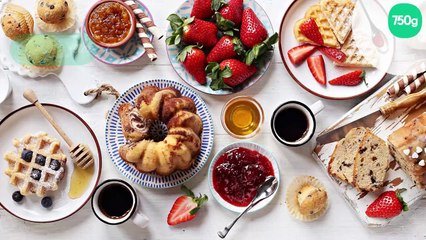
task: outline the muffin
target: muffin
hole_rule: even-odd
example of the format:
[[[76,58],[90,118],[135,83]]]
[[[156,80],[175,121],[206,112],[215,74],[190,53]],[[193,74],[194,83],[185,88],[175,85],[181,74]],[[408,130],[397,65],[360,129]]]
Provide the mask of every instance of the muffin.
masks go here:
[[[54,38],[47,35],[36,35],[29,40],[25,46],[25,55],[28,61],[33,65],[38,67],[49,66],[55,66],[56,62],[56,58],[58,55],[58,42]]]
[[[60,32],[65,31],[72,27],[75,23],[75,8],[73,0],[38,0],[36,8],[37,9],[36,20],[37,24],[40,29],[46,32]]]
[[[286,198],[286,203],[288,208],[291,215],[296,218],[303,221],[312,221],[316,220],[324,214],[327,209],[328,205],[328,198],[327,193],[324,187],[316,178],[309,176],[300,176],[293,180],[289,187],[287,191]]]
[[[4,9],[3,15],[1,19],[2,28],[6,36],[11,39],[17,41],[22,40],[33,33],[34,21],[30,13],[24,8],[14,4],[8,3]]]

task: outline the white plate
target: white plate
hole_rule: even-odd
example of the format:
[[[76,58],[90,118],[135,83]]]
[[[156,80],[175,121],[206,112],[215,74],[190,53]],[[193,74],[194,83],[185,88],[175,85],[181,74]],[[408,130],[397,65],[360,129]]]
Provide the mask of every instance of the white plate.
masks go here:
[[[393,36],[388,30],[387,20],[388,18],[386,13],[383,9],[380,4],[375,1],[363,1],[372,19],[378,28],[382,30],[386,36],[389,42],[389,50],[385,53],[379,53],[379,62],[377,68],[365,68],[366,72],[366,81],[369,85],[361,84],[353,87],[339,86],[333,86],[329,84],[325,87],[315,81],[307,66],[306,61],[298,66],[293,65],[288,58],[287,52],[292,48],[301,44],[295,38],[293,32],[295,22],[304,17],[306,9],[315,4],[320,0],[295,0],[289,7],[282,20],[280,28],[280,35],[279,46],[281,57],[287,70],[292,78],[302,87],[311,93],[324,98],[337,100],[350,99],[366,93],[375,87],[384,77],[392,61],[394,52],[395,40]],[[328,58],[324,56],[326,68],[327,80],[330,80],[356,69],[355,68],[337,67]],[[318,55],[322,53],[318,52],[312,55]]]
[[[28,105],[17,110],[11,113],[0,122],[0,136],[2,136],[2,143],[0,146],[0,154],[2,155],[8,151],[13,151],[14,147],[11,142],[15,138],[21,138],[28,134],[36,133],[42,131],[61,141],[61,147],[67,156],[66,175],[59,185],[59,189],[55,192],[50,192],[46,195],[52,197],[53,201],[53,205],[51,209],[45,209],[40,205],[41,198],[34,196],[27,196],[21,203],[17,203],[12,200],[12,193],[18,189],[9,184],[9,177],[3,174],[8,165],[4,158],[0,159],[0,205],[11,214],[21,219],[33,222],[49,222],[58,221],[68,217],[75,213],[84,206],[91,196],[99,180],[101,169],[101,154],[99,145],[96,136],[83,119],[71,111],[59,106],[51,105],[44,105],[49,112],[74,142],[87,144],[92,151],[95,159],[94,170],[94,174],[88,188],[81,198],[75,199],[69,199],[68,194],[71,176],[74,168],[73,162],[69,155],[68,148],[66,144],[34,106]]]
[[[211,161],[208,172],[209,186],[211,192],[215,199],[225,208],[234,212],[240,213],[244,211],[247,207],[241,207],[235,206],[226,201],[218,194],[214,188],[213,183],[213,174],[214,166],[219,157],[226,152],[233,149],[240,147],[246,148],[251,150],[255,150],[270,160],[274,171],[274,175],[278,181],[278,185],[277,189],[279,188],[280,180],[280,174],[278,165],[276,160],[272,153],[265,149],[261,146],[254,143],[248,142],[237,142],[229,145],[220,150]],[[274,194],[267,199],[264,200],[248,211],[250,212],[254,212],[263,208],[269,204],[275,196],[278,191],[278,189]]]

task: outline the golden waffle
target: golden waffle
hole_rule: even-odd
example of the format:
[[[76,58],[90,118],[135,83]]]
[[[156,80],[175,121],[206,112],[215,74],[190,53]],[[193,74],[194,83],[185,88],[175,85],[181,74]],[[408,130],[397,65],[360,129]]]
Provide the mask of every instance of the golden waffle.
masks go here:
[[[300,31],[300,25],[308,19],[313,18],[318,26],[324,42],[324,45],[330,47],[339,48],[340,45],[335,36],[328,21],[323,14],[319,5],[315,4],[308,9],[305,14],[304,18],[297,21],[294,27],[294,34],[297,40],[297,41],[307,43],[316,44],[303,35]]]
[[[355,4],[350,0],[321,0],[320,3],[321,9],[324,15],[327,19],[332,29],[338,40],[342,44],[344,44],[346,39],[351,31],[352,25],[352,19],[353,11]]]
[[[22,195],[36,194],[37,196],[42,197],[46,195],[47,191],[54,191],[58,189],[58,183],[63,178],[65,171],[66,157],[61,150],[59,141],[50,137],[45,133],[40,133],[36,135],[29,135],[20,140],[15,139],[13,143],[17,150],[16,152],[9,152],[4,155],[5,159],[8,163],[8,169],[6,169],[5,174],[10,177],[10,183],[13,185],[18,187]]]
[[[355,40],[352,36],[352,32],[347,39],[345,43],[341,48],[341,51],[345,53],[347,57],[345,61],[346,62],[341,63],[335,62],[335,64],[339,66],[356,67],[374,67],[374,64],[371,62],[372,61],[362,54],[360,50],[357,46]]]

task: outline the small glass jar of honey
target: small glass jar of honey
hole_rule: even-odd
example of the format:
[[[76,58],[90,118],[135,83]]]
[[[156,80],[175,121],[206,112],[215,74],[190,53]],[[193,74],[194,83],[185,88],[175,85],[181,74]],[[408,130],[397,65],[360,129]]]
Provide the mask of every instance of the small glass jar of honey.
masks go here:
[[[254,99],[250,97],[246,96],[240,96],[232,99],[226,103],[222,111],[221,118],[222,125],[225,130],[232,136],[236,138],[243,139],[247,139],[252,137],[258,133],[262,124],[264,120],[264,113],[262,108],[260,104]]]

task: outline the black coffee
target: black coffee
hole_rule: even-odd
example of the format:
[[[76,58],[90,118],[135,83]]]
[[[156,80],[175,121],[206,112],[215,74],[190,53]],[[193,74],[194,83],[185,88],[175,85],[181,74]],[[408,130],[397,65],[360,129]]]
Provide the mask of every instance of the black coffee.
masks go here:
[[[295,142],[299,140],[304,137],[309,127],[308,120],[304,112],[297,108],[290,107],[285,109],[284,109],[277,113],[274,124],[275,126],[275,130],[279,137],[288,142]]]
[[[110,218],[114,219],[118,219],[123,217],[127,215],[131,209],[133,205],[133,197],[131,191],[126,187],[120,184],[112,184],[105,187],[101,192],[98,199],[98,203],[99,207],[103,214]]]

